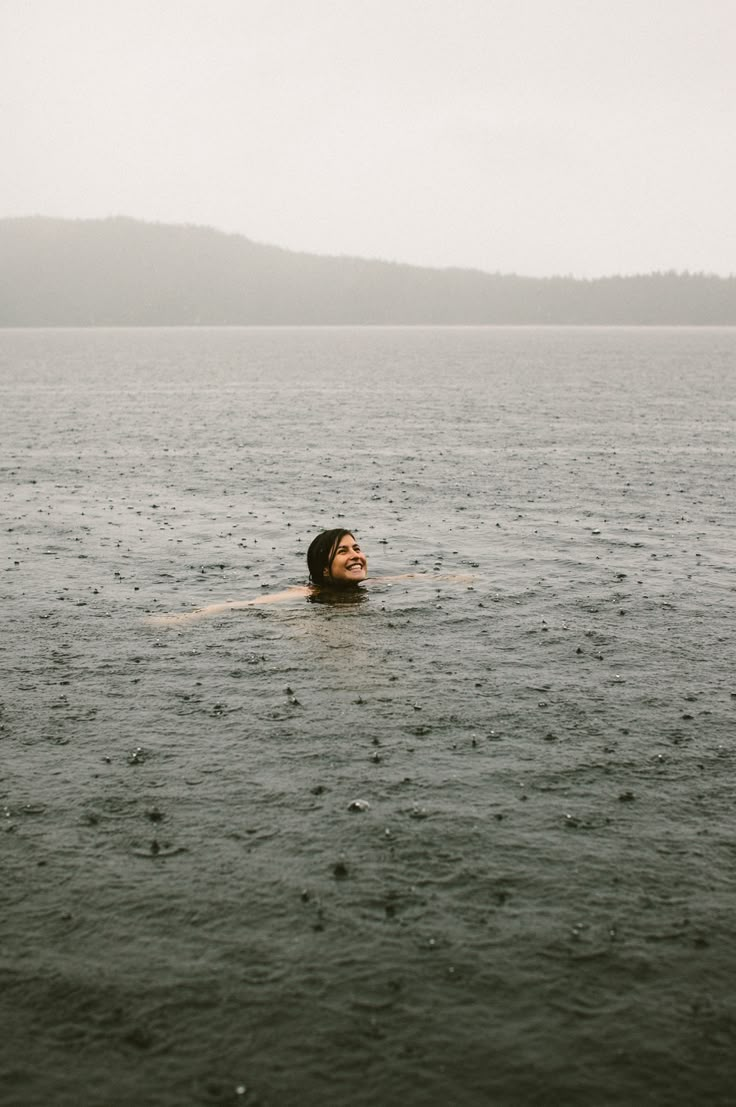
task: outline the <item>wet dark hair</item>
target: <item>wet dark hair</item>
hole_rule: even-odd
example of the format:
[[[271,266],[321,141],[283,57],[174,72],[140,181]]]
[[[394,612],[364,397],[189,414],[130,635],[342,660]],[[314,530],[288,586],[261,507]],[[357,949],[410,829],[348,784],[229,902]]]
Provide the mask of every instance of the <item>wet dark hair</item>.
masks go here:
[[[322,532],[315,537],[308,548],[307,559],[310,579],[313,584],[322,587],[326,584],[325,569],[329,577],[334,556],[342,538],[347,535],[354,536],[354,532],[348,529],[334,528]]]

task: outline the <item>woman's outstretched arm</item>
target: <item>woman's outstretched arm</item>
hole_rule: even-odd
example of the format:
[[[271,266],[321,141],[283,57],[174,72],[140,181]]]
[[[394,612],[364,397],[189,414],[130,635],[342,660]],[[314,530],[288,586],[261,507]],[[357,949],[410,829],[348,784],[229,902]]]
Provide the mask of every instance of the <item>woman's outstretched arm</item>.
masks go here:
[[[180,625],[229,612],[256,606],[280,602],[300,596],[306,597],[315,591],[314,586],[292,586],[280,592],[263,595],[250,600],[230,601],[208,605],[185,613],[165,613],[149,615],[145,618],[149,625],[159,626],[166,625]],[[475,579],[473,574],[421,572],[371,578],[365,583],[391,583],[404,580],[414,579],[431,582],[441,580],[468,583]]]
[[[268,604],[282,601],[299,596],[307,596],[311,590],[308,586],[292,586],[284,591],[263,595],[250,600],[222,602],[205,606],[186,613],[167,613],[148,615],[145,620],[151,625],[177,625],[228,612],[247,608],[253,606]]]

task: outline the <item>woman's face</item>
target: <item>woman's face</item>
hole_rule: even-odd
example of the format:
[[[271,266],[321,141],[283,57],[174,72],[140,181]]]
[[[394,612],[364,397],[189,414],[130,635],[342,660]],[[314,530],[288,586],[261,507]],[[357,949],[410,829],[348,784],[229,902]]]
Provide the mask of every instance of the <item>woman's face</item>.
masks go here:
[[[367,575],[367,560],[355,538],[350,534],[346,534],[340,539],[334,552],[330,570],[325,570],[325,577],[341,584],[348,583],[357,583],[366,579]]]

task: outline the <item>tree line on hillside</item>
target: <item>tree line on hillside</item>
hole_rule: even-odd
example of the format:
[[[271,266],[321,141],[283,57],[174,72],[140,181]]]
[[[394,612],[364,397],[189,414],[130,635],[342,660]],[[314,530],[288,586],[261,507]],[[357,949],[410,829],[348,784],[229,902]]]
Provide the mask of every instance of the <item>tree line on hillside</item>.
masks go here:
[[[0,219],[0,326],[230,325],[325,324],[469,324],[736,325],[736,276],[670,272],[582,280],[569,277],[536,278],[460,269],[436,269],[349,257],[330,257],[294,252],[204,227],[147,223],[122,217],[99,220],[61,220],[42,217]]]

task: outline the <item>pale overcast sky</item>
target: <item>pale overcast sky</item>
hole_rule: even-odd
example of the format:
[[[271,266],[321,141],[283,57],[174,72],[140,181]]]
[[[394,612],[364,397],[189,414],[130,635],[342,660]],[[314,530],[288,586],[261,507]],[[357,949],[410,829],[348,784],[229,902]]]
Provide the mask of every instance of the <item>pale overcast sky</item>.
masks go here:
[[[0,216],[34,214],[87,218],[121,214],[157,221],[206,224],[293,249],[536,275],[571,273],[582,277],[675,268],[736,273],[736,0],[0,0]]]

